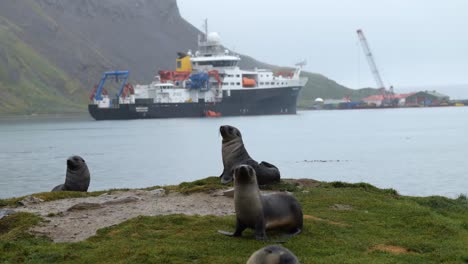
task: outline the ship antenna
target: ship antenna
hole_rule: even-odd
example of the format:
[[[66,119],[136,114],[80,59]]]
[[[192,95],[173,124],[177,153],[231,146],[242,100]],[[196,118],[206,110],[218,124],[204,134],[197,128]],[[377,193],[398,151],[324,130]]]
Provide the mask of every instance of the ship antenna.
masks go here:
[[[208,39],[208,19],[206,18],[204,22],[205,32],[205,40],[207,43]]]

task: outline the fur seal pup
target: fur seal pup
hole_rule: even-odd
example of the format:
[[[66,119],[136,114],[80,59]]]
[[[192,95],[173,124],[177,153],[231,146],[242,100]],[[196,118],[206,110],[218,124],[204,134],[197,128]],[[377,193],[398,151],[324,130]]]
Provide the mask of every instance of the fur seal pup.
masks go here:
[[[286,193],[274,193],[262,195],[259,189],[254,169],[248,165],[240,165],[234,169],[234,198],[236,217],[236,227],[234,233],[230,233],[225,231],[219,231],[220,233],[231,236],[240,236],[247,227],[255,230],[255,236],[257,240],[266,240],[266,229],[280,229],[285,230],[292,235],[299,234],[303,226],[303,215],[301,207],[297,200],[293,196]]]
[[[276,245],[269,245],[258,250],[251,255],[246,264],[299,264],[298,258],[290,251],[282,246]]]
[[[280,173],[277,167],[267,162],[263,161],[259,163],[250,157],[243,143],[241,132],[236,127],[225,125],[220,127],[220,132],[222,136],[222,157],[224,169],[220,177],[221,179],[221,183],[226,184],[232,181],[233,171],[235,167],[241,164],[246,164],[252,166],[256,172],[258,185],[263,185],[278,182],[280,181]]]
[[[90,174],[88,168],[84,159],[79,156],[73,156],[67,159],[67,166],[65,183],[54,187],[52,191],[76,191],[87,192],[90,182]]]

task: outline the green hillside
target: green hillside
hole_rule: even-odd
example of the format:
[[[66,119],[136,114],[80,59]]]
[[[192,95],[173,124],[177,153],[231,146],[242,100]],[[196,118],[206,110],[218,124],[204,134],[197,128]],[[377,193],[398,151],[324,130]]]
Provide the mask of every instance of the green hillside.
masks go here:
[[[365,97],[379,93],[377,89],[365,88],[356,90],[345,87],[332,80],[327,78],[324,76],[319,74],[306,72],[302,72],[300,76],[306,77],[309,79],[306,85],[302,91],[298,101],[298,106],[304,108],[310,107],[313,103],[316,98],[331,99],[341,99],[346,96],[349,96],[353,100],[359,100]]]
[[[0,114],[23,114],[46,113],[62,113],[84,111],[86,106],[83,103],[86,97],[85,91],[79,82],[71,78],[64,72],[55,66],[20,39],[18,35],[22,33],[21,29],[4,18],[0,17]]]

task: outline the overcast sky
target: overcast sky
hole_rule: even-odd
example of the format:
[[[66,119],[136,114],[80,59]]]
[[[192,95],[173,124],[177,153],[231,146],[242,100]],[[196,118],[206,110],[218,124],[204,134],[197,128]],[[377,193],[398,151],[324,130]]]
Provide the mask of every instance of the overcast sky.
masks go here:
[[[183,17],[200,30],[206,17],[209,22],[209,31],[219,32],[224,45],[238,52],[252,56],[264,62],[281,65],[291,65],[303,59],[307,59],[306,70],[322,74],[344,85],[352,88],[376,86],[355,31],[360,28],[364,31],[385,85],[393,84],[396,91],[398,87],[456,84],[468,84],[468,0],[297,0],[237,0],[233,1],[221,0],[178,0],[180,11]]]

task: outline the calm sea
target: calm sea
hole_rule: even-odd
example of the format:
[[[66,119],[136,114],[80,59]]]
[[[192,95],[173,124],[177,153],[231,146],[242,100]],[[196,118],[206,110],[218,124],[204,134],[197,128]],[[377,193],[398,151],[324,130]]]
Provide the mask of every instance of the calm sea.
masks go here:
[[[325,181],[368,182],[379,187],[394,188],[401,194],[418,196],[439,195],[451,197],[468,193],[468,107],[330,111],[304,111],[292,116],[267,116],[220,118],[165,119],[118,121],[94,121],[89,116],[75,117],[0,119],[0,198],[17,196],[52,190],[54,186],[64,182],[67,157],[75,154],[83,157],[88,164],[91,174],[90,190],[143,187],[172,184],[218,175],[222,172],[221,149],[221,137],[218,131],[219,126],[225,124],[236,126],[242,131],[247,150],[252,157],[258,161],[264,160],[279,166],[283,178],[310,178]]]

